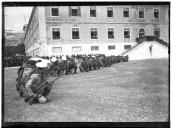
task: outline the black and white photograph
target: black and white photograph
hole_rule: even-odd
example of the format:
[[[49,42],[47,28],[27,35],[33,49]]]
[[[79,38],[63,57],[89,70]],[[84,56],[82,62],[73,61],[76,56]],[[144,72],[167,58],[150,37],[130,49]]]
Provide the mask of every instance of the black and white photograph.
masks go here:
[[[101,123],[106,127],[121,126],[130,127],[126,123],[131,123],[133,128],[136,122],[138,127],[149,127],[149,123],[151,127],[166,128],[170,128],[170,28],[170,2],[85,2],[76,2],[2,2],[2,101],[2,127],[15,126],[23,127],[27,124],[28,126],[33,123],[49,123],[54,122],[58,127],[58,123],[66,123],[78,122],[88,124],[95,123],[98,127]],[[143,122],[143,126],[138,124]]]

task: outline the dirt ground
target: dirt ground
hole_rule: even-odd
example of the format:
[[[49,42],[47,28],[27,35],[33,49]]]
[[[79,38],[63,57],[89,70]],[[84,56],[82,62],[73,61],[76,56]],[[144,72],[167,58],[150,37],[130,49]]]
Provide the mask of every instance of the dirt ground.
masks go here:
[[[60,79],[55,82],[52,91],[49,96],[49,102],[45,104],[35,104],[31,106],[24,102],[22,98],[20,98],[16,92],[15,87],[16,81],[15,83],[17,68],[4,69],[4,121],[7,122],[155,122],[168,121],[168,112],[169,114],[168,106],[169,102],[168,69],[168,59],[159,59],[157,60],[132,61],[128,62],[115,64],[110,67],[100,69],[94,71],[62,76]]]

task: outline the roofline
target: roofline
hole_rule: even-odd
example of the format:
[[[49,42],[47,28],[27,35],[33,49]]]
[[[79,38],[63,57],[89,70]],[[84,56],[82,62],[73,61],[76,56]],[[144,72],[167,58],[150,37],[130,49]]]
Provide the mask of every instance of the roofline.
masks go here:
[[[138,46],[138,45],[143,44],[141,43],[139,44],[137,44],[131,48],[125,51],[121,54],[119,55],[123,55],[128,52],[132,50]]]
[[[124,52],[121,54],[119,55],[123,55],[129,52],[130,52],[137,47],[142,44],[146,42],[156,42],[156,43],[168,48],[167,46],[160,43],[156,41],[145,41],[143,42],[138,44],[134,46],[128,50]]]
[[[31,13],[28,24],[27,25],[26,34],[25,32],[24,40],[25,40],[28,30],[30,26],[30,24],[34,14],[37,7],[38,6],[34,6]]]

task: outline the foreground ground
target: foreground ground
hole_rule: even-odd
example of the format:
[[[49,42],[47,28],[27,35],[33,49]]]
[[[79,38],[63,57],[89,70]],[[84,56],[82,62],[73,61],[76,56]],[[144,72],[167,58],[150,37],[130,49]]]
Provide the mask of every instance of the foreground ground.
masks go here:
[[[8,69],[4,69],[4,118],[5,122],[38,122],[36,121],[42,122],[46,121],[51,122],[63,122],[74,121],[78,122],[80,121],[85,122],[89,121],[100,122],[134,122],[138,121],[140,122],[144,121],[149,122],[160,121],[168,121],[168,102],[169,98],[168,77],[168,59],[160,59],[158,60],[132,61],[124,63],[115,64],[110,67],[101,69],[87,73],[81,73],[73,75],[62,76],[59,80],[56,81],[53,87],[52,91],[49,96],[50,100],[47,104],[36,104],[31,106],[24,102],[18,95],[15,90],[16,68]]]

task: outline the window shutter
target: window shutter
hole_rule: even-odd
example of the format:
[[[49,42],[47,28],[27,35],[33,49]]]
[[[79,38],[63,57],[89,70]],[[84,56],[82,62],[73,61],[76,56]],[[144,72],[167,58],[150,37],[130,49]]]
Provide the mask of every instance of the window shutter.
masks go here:
[[[69,16],[72,16],[72,9],[70,5],[69,8]]]

